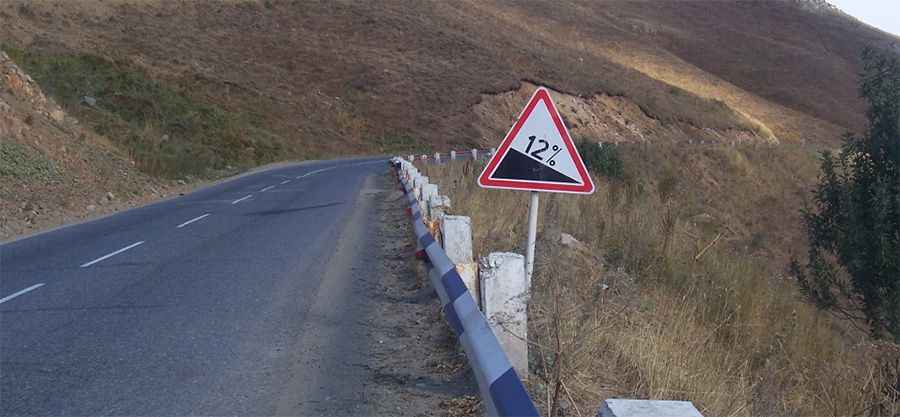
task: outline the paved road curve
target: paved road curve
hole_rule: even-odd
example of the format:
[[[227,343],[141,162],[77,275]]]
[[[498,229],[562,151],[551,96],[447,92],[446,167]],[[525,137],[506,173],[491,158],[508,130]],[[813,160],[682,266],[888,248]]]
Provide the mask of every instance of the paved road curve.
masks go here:
[[[379,159],[301,164],[251,174],[180,197],[94,221],[0,245],[0,415],[283,415],[352,413],[353,394],[360,392],[352,363],[362,354],[357,336],[365,322],[358,298],[365,297],[353,278],[369,268],[372,256],[367,244],[374,210],[366,198],[378,175],[387,173],[387,163]],[[327,402],[337,399],[345,409],[329,409]]]

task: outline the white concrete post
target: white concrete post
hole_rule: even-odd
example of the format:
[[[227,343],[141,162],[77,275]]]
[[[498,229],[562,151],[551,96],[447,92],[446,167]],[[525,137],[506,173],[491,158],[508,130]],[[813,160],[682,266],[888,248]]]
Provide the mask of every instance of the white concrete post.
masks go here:
[[[623,399],[606,399],[603,404],[597,415],[600,417],[703,417],[690,401],[633,400]]]
[[[455,150],[451,150],[450,153],[450,160],[455,160],[456,158],[456,152]]]
[[[482,305],[485,316],[518,375],[523,378],[528,378],[527,311],[527,303],[529,295],[525,272],[525,260],[523,256],[515,253],[492,253],[481,260],[480,278]]]
[[[446,215],[441,229],[444,239],[443,246],[446,253],[450,260],[455,263],[462,263],[473,262],[472,236],[471,229],[471,219],[467,216],[462,216]]]
[[[417,201],[421,201],[421,189],[423,185],[427,183],[427,177],[422,176],[417,173],[413,178],[413,194]]]
[[[477,273],[477,266],[473,258],[472,240],[471,219],[467,216],[459,216],[445,215],[441,224],[441,232],[443,239],[443,247],[449,258],[457,267],[457,271],[473,298],[479,303],[480,295]]]
[[[477,160],[477,149],[472,149],[471,151],[473,160]]]
[[[423,215],[430,216],[429,203],[433,197],[438,197],[438,186],[435,184],[425,184],[422,188],[422,197],[420,201],[423,209]]]
[[[422,213],[423,219],[427,214],[426,210],[427,206],[425,203],[424,196],[425,188],[429,183],[429,177],[421,176],[419,180],[419,186],[417,187],[415,197],[419,206],[420,212]]]
[[[451,207],[449,197],[441,195],[434,195],[428,202],[429,214],[429,218],[436,220],[442,221],[447,209]]]
[[[423,200],[422,195],[423,197],[424,186],[428,184],[429,184],[429,178],[425,176],[420,176],[419,179],[418,193],[416,195],[417,200],[420,202],[424,201]]]

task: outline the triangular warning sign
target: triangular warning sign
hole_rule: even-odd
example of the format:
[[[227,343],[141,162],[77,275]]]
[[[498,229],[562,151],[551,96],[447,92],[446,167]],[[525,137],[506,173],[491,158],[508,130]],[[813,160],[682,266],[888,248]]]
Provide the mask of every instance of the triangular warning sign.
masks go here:
[[[594,192],[594,185],[576,148],[546,88],[540,87],[533,95],[478,179],[479,185],[486,188],[493,188],[567,193],[590,194]]]

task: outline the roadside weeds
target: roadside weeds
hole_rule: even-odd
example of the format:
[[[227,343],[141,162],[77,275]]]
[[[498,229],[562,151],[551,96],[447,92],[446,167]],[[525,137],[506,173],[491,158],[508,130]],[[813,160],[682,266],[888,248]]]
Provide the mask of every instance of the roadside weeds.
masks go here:
[[[382,278],[374,290],[375,298],[374,316],[387,325],[372,325],[371,332],[375,370],[375,384],[370,384],[365,398],[371,398],[374,413],[378,415],[466,417],[476,415],[480,408],[476,393],[476,386],[463,353],[458,347],[452,331],[441,316],[438,298],[428,283],[424,265],[412,255],[415,250],[411,226],[404,210],[404,197],[390,178],[378,185],[384,189],[377,208],[380,224],[377,237],[381,262],[378,273]]]

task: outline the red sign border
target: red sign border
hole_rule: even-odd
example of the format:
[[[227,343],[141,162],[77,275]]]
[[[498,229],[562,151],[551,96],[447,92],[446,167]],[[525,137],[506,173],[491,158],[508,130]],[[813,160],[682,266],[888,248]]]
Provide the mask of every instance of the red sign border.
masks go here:
[[[596,189],[578,152],[571,139],[568,131],[561,119],[546,87],[539,87],[534,93],[518,119],[508,133],[495,154],[482,172],[478,179],[479,186],[486,188],[568,193],[579,194],[592,194]],[[506,155],[514,139],[540,100],[543,101],[547,107],[551,117],[581,177],[583,184],[579,185],[522,180],[499,179],[491,178],[498,165]]]

